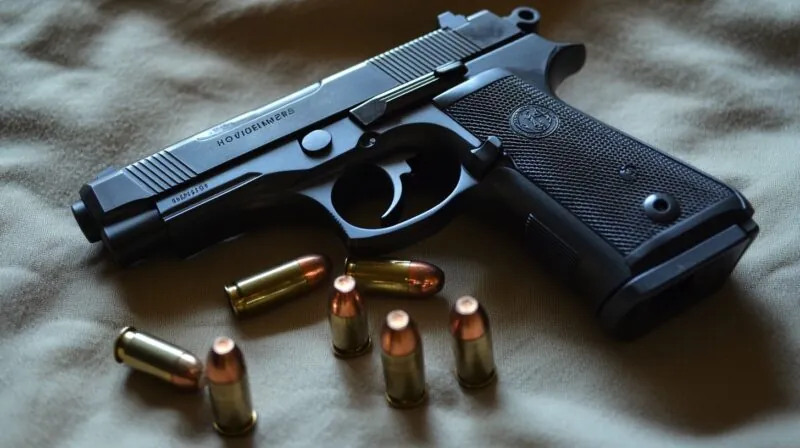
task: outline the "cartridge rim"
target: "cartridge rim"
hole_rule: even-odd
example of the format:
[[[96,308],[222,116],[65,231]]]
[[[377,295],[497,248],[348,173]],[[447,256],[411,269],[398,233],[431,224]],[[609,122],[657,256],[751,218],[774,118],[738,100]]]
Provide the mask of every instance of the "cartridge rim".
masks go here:
[[[385,394],[385,398],[388,404],[392,407],[398,409],[408,409],[420,406],[427,400],[428,396],[427,385],[423,390],[423,391],[419,398],[415,400],[402,400],[392,397],[387,393]]]
[[[250,421],[245,425],[239,428],[228,428],[222,427],[215,422],[213,424],[214,429],[221,434],[227,436],[238,436],[246,434],[254,428],[256,424],[258,415],[254,409],[251,415],[252,417]]]
[[[239,316],[240,311],[237,305],[238,302],[241,298],[239,291],[235,284],[224,285],[224,290],[226,295],[228,299],[228,302],[235,316]]]
[[[491,372],[488,378],[484,381],[476,383],[471,383],[463,379],[456,371],[455,375],[460,386],[467,389],[477,389],[485,387],[490,385],[497,380],[497,368]]]
[[[118,335],[115,340],[114,345],[114,358],[119,364],[124,362],[118,353],[121,347],[122,341],[124,336],[129,332],[137,332],[136,328],[132,326],[126,326],[119,331]]]
[[[332,351],[336,357],[344,359],[357,357],[364,354],[371,349],[372,345],[372,338],[368,337],[367,341],[361,346],[351,351],[344,351],[339,349],[334,345],[332,343]]]

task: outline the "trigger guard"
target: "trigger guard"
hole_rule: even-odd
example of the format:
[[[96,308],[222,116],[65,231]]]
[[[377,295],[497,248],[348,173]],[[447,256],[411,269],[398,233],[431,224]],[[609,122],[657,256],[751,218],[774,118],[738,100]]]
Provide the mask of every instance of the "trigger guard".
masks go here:
[[[364,228],[356,226],[346,221],[337,211],[333,204],[332,190],[334,182],[317,186],[297,192],[315,201],[326,209],[337,224],[348,250],[355,255],[376,255],[400,249],[415,243],[434,234],[448,223],[452,217],[452,205],[459,196],[478,185],[478,181],[462,166],[460,170],[459,179],[452,191],[439,203],[425,212],[387,227],[375,228]]]

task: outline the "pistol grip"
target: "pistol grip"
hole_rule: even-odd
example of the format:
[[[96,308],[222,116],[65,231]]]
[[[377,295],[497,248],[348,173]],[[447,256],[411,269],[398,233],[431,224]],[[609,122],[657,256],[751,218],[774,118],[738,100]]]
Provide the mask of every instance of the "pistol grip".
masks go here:
[[[494,182],[498,198],[519,214],[516,223],[527,245],[536,253],[548,252],[548,263],[588,298],[609,332],[626,339],[644,333],[661,320],[717,289],[757,232],[750,206],[739,193],[717,180],[573,108],[549,93],[547,88],[534,86],[505,70],[492,70],[481,74],[438,99],[439,107],[480,140],[494,134],[502,140],[508,166],[490,174],[487,181]],[[660,281],[640,277],[657,269]],[[726,260],[722,268],[712,262],[720,257]],[[691,277],[697,284],[687,289],[685,281]],[[698,273],[708,272],[707,278],[698,282]],[[650,313],[641,311],[645,305],[652,307]],[[627,318],[638,312],[634,323]],[[714,239],[726,235],[725,243]],[[702,246],[714,240],[713,247]],[[737,255],[724,257],[731,250]]]

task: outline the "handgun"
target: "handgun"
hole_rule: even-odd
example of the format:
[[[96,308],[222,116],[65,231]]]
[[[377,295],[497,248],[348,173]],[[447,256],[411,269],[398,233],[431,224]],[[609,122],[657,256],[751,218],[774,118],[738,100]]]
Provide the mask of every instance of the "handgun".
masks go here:
[[[486,10],[467,16],[446,11],[438,16],[438,29],[337,73],[274,102],[193,135],[121,169],[109,168],[79,189],[80,199],[70,208],[89,242],[102,242],[106,252],[123,268],[161,253],[184,258],[250,230],[247,223],[269,221],[275,210],[311,214],[315,224],[337,231],[349,254],[371,256],[398,250],[435,234],[465,210],[501,210],[503,219],[489,227],[517,240],[548,272],[585,300],[611,337],[627,340],[638,338],[722,287],[759,231],[751,204],[740,192],[696,168],[566,104],[554,93],[563,80],[582,69],[586,58],[586,45],[549,41],[538,34],[541,13],[530,7],[518,7],[505,17]],[[410,191],[431,191],[425,206],[409,213]],[[363,216],[357,204],[376,198],[380,208]]]

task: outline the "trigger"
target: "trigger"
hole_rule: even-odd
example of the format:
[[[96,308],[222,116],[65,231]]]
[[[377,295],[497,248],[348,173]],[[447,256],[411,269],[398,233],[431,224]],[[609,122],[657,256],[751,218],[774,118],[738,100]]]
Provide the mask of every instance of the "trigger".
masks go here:
[[[401,176],[410,173],[413,171],[405,159],[401,161],[379,165],[389,177],[391,181],[393,189],[393,194],[392,201],[386,212],[381,217],[381,225],[385,227],[396,224],[399,220],[402,213],[402,209],[403,189]]]

